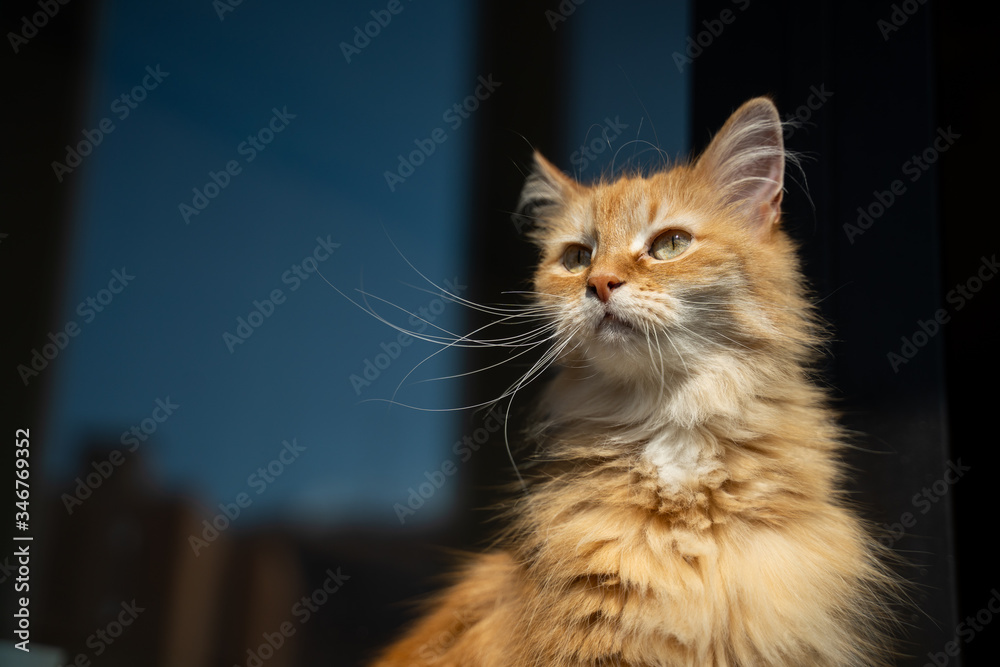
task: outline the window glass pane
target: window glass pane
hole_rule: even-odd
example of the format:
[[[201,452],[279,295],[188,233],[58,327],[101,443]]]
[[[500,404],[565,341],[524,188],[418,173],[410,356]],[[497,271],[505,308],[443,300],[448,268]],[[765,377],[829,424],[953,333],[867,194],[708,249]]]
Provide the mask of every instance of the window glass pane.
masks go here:
[[[462,243],[473,117],[451,124],[443,114],[475,90],[471,7],[461,2],[401,3],[395,15],[367,3],[240,4],[220,15],[212,2],[152,4],[110,1],[100,14],[96,53],[78,151],[80,164],[60,177],[76,191],[75,234],[61,319],[81,327],[56,364],[46,465],[57,488],[72,493],[76,476],[89,472],[93,456],[82,449],[94,441],[123,451],[127,466],[146,465],[156,486],[194,492],[208,509],[248,492],[254,503],[240,520],[249,524],[274,515],[333,523],[349,521],[398,523],[392,507],[416,483],[412,472],[435,469],[451,446],[451,415],[400,410],[368,399],[390,399],[403,376],[436,348],[425,344],[400,346],[396,332],[349,303],[327,281],[356,300],[358,286],[409,310],[430,309],[434,323],[453,330],[457,309],[403,283],[431,289],[407,264],[407,259],[439,285],[461,283]],[[456,383],[423,383],[398,398],[435,408],[456,406]],[[459,358],[440,354],[422,368],[424,378],[454,372]],[[409,316],[378,300],[368,300],[380,312],[405,325]],[[422,519],[449,505],[439,502]],[[400,168],[400,156],[416,166]]]

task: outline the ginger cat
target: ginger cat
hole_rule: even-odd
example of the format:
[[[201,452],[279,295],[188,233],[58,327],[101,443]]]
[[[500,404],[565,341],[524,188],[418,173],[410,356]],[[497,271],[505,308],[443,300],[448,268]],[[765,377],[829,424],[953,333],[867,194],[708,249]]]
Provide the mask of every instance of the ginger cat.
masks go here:
[[[654,174],[581,185],[538,156],[522,193],[521,212],[530,217],[541,258],[534,279],[535,307],[548,314],[560,372],[547,391],[533,436],[539,447],[523,492],[511,501],[506,527],[491,552],[472,558],[408,633],[374,662],[378,667],[735,666],[891,665],[894,611],[901,586],[883,562],[889,555],[873,540],[840,491],[842,433],[809,369],[823,336],[807,295],[793,244],[780,226],[785,157],[779,116],[770,99],[756,98],[738,108],[697,161]]]

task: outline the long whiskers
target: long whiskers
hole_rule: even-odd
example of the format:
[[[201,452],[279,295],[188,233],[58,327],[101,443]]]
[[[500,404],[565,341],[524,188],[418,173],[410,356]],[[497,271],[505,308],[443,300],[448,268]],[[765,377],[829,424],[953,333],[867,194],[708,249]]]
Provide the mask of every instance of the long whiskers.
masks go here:
[[[361,299],[353,298],[333,284],[319,271],[321,278],[339,295],[377,321],[404,335],[440,346],[409,370],[396,387],[390,399],[363,399],[428,412],[448,412],[473,409],[491,410],[505,401],[508,415],[516,394],[564,355],[574,336],[560,337],[555,319],[568,299],[559,295],[522,291],[507,293],[528,297],[528,303],[486,305],[464,298],[436,284],[404,257],[404,261],[433,289],[414,285],[410,287],[446,301],[489,316],[492,320],[466,334],[457,333],[389,300],[360,288],[355,290]],[[439,408],[411,405],[396,400],[398,393],[416,371],[436,356],[451,348],[498,348],[512,351],[505,359],[471,371],[418,381],[422,382],[457,378],[487,371],[512,362],[525,355],[543,349],[542,353],[523,374],[498,396],[486,401],[455,407]],[[375,309],[378,302],[407,317],[412,326],[406,327],[393,321]],[[527,325],[529,330],[507,335],[483,335],[496,325]],[[520,483],[524,484],[511,449],[506,419],[504,425],[504,440],[512,465]]]

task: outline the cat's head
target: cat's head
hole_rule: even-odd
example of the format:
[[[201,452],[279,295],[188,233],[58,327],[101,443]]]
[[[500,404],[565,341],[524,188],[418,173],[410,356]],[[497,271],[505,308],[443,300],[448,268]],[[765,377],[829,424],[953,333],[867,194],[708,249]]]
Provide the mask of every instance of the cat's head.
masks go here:
[[[577,183],[536,153],[534,169],[523,188],[520,212],[532,221],[530,236],[541,251],[533,282],[539,304],[550,306],[564,365],[625,382],[679,383],[714,366],[757,362],[777,353],[797,360],[814,341],[793,246],[781,228],[781,206],[786,159],[779,116],[771,100],[758,98],[746,102],[729,119],[698,160],[649,175],[626,176],[589,185]]]

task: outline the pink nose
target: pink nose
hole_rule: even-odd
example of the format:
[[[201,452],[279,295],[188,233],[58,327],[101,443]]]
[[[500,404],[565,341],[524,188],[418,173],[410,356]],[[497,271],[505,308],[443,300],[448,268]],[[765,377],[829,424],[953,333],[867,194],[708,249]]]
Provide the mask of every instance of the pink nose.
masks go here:
[[[592,289],[601,301],[605,303],[610,299],[612,290],[619,287],[625,282],[612,273],[599,273],[590,275],[588,282],[588,287]]]

